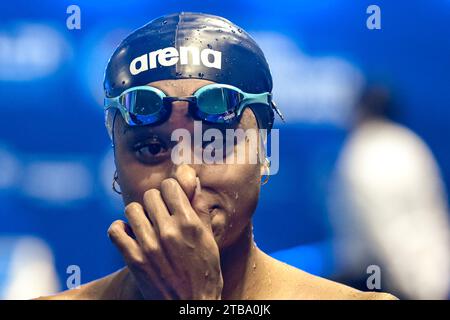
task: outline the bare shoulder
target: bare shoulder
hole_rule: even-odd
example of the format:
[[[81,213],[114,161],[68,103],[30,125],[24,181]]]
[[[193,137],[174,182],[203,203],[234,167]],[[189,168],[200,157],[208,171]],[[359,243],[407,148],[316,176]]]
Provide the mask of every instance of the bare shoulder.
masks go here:
[[[36,298],[35,300],[100,300],[105,299],[109,300],[114,299],[131,299],[136,298],[134,290],[128,288],[127,283],[130,275],[127,268],[125,268],[120,270],[102,278],[85,284],[76,289],[67,290],[53,295]]]
[[[68,290],[52,295],[46,296],[42,296],[34,300],[95,300],[102,299],[107,287],[107,284],[112,276],[112,275],[107,276],[107,277],[93,281],[83,285],[78,288]]]
[[[276,277],[281,281],[277,281],[279,286],[278,291],[279,297],[275,297],[276,299],[325,300],[399,300],[394,296],[388,293],[374,292],[364,292],[340,283],[310,274],[299,269],[274,259],[274,268],[276,271]]]

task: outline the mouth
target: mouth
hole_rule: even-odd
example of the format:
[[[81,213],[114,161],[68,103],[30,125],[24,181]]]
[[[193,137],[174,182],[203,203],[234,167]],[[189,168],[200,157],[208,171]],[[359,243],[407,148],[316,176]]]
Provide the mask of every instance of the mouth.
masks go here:
[[[202,214],[207,215],[211,218],[216,215],[221,207],[220,206],[214,196],[208,188],[204,187],[201,187],[201,189],[198,187],[191,201],[191,204],[193,208],[198,214]]]
[[[212,207],[208,209],[210,215],[213,216],[216,214],[217,214],[218,209],[220,209],[220,206],[218,205],[213,205]]]
[[[207,214],[211,216],[215,215],[220,207],[217,203],[213,203],[214,199],[214,195],[208,187],[202,186],[198,177],[196,179],[196,189],[193,197],[191,201],[191,204],[195,211]]]

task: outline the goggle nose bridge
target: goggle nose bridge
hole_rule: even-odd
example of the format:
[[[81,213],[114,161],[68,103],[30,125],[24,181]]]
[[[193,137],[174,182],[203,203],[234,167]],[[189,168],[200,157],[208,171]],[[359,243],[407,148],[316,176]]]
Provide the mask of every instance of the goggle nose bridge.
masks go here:
[[[163,97],[163,104],[166,105],[170,105],[174,102],[179,101],[181,101],[188,102],[190,106],[191,105],[196,103],[197,99],[195,96],[186,96],[182,97],[170,96],[165,96],[167,97]]]

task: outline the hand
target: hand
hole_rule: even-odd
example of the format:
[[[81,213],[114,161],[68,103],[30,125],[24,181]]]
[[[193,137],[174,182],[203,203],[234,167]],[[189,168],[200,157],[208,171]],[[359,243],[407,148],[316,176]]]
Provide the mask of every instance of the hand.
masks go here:
[[[220,267],[219,249],[212,233],[209,215],[205,213],[198,213],[192,208],[188,195],[195,198],[195,173],[190,166],[182,166],[186,169],[178,170],[177,179],[169,178],[162,181],[160,190],[152,189],[145,191],[143,205],[133,202],[126,206],[125,212],[129,225],[120,220],[113,222],[108,231],[109,237],[120,251],[133,275],[144,298],[154,298],[154,286],[165,299],[220,299],[223,286],[223,280]]]

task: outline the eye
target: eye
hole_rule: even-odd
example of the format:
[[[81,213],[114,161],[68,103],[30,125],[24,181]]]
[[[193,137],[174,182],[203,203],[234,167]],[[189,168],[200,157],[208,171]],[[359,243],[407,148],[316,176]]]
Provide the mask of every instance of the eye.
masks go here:
[[[145,163],[155,164],[163,161],[169,153],[166,144],[156,137],[153,137],[145,141],[137,143],[133,148],[137,158]]]

